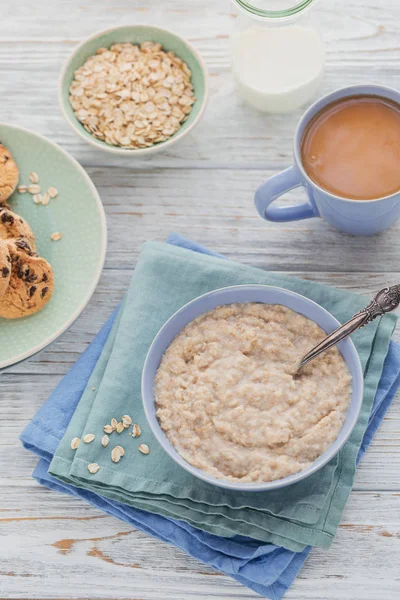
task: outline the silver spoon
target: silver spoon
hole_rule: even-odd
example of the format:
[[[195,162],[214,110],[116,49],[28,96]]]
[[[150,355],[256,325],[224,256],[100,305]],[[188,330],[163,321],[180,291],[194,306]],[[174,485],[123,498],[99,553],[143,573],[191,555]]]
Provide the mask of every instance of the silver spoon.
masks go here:
[[[299,362],[296,366],[296,374],[305,365],[312,360],[353,333],[353,332],[371,322],[377,317],[394,310],[400,305],[400,285],[396,285],[380,290],[370,304],[355,315],[348,321],[329,335],[322,341],[308,352]]]

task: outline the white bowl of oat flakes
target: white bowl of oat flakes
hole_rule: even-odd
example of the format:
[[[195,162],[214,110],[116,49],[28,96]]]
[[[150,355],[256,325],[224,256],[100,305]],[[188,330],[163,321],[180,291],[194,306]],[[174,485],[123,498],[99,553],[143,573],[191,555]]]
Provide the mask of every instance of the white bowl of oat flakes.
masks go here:
[[[142,397],[148,422],[157,440],[174,461],[195,476],[217,486],[244,491],[264,491],[290,485],[312,474],[333,458],[348,439],[357,421],[363,398],[363,374],[357,351],[352,341],[347,339],[303,368],[299,377],[292,378],[292,365],[328,333],[339,327],[339,322],[322,307],[305,297],[280,288],[258,285],[225,288],[208,293],[190,302],[174,314],[159,331],[149,350],[142,374]]]
[[[115,28],[97,33],[77,47],[67,61],[60,76],[59,87],[60,105],[65,118],[76,133],[91,145],[113,154],[139,156],[151,154],[168,148],[180,140],[195,127],[202,117],[208,98],[208,73],[203,60],[196,50],[185,40],[171,31],[148,25],[134,25]]]

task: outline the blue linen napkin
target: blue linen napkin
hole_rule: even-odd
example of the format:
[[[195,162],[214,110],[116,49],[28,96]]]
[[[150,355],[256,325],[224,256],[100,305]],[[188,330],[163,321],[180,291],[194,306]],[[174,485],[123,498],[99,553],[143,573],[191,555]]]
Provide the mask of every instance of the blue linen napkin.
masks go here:
[[[165,541],[172,543],[204,562],[230,576],[262,595],[277,600],[281,598],[293,581],[308,555],[310,548],[297,554],[270,544],[264,544],[242,536],[226,539],[196,529],[180,521],[176,521],[129,507],[84,490],[65,485],[48,475],[48,467],[55,451],[62,438],[99,356],[106,341],[116,315],[116,311],[92,343],[56,389],[45,405],[40,409],[21,437],[23,446],[41,457],[33,476],[43,485],[84,499],[100,509],[125,521],[137,528]],[[391,342],[381,380],[358,459],[363,456],[400,384],[400,346]],[[169,242],[198,252],[213,253],[178,236],[171,236]]]

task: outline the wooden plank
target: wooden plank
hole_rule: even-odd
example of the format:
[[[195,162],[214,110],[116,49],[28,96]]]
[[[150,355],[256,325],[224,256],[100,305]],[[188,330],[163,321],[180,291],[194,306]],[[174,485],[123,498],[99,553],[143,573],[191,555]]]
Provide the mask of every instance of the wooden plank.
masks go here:
[[[120,302],[129,284],[133,271],[129,269],[112,269],[105,272],[102,277],[93,297],[81,316],[56,342],[29,360],[5,369],[2,373],[12,374],[17,373],[29,376],[44,375],[64,375],[72,366],[79,356],[86,348]],[[400,272],[388,273],[345,273],[290,271],[285,274],[355,292],[370,298],[380,289],[388,285],[393,285],[400,282]],[[394,339],[400,342],[400,327],[396,328]],[[0,372],[0,384],[4,381]]]
[[[2,110],[2,121],[16,124],[46,135],[51,140],[58,143],[85,166],[125,166],[133,169],[147,167],[178,167],[206,169],[215,167],[270,168],[277,170],[285,168],[292,162],[293,135],[298,122],[306,107],[297,110],[289,115],[279,115],[272,117],[255,111],[242,103],[235,92],[231,74],[229,70],[212,73],[210,84],[210,102],[201,123],[182,141],[168,150],[146,159],[128,158],[110,155],[94,148],[84,142],[61,117],[57,98],[56,83],[60,69],[69,52],[65,52],[65,56],[53,68],[44,62],[37,65],[36,72],[31,68],[21,71],[18,79],[7,80]],[[338,88],[358,83],[375,83],[400,88],[400,77],[397,65],[387,66],[379,62],[375,65],[344,65],[339,73],[334,65],[327,65],[324,82],[317,96],[323,95]],[[31,88],[29,104],[22,99],[25,82],[36,77],[37,83]],[[46,68],[49,72],[49,80],[40,79],[40,73]],[[35,48],[29,45],[25,54],[35,53]],[[18,57],[19,64],[24,64],[26,58],[23,54]],[[0,72],[6,72],[3,59],[3,66],[0,62]],[[47,52],[53,54],[54,47],[49,45]],[[46,103],[46,110],[43,110],[43,97]]]
[[[141,246],[146,240],[165,240],[171,232],[176,231],[233,259],[248,264],[275,271],[394,272],[399,271],[398,256],[400,249],[400,221],[385,233],[369,238],[346,235],[338,232],[318,218],[290,223],[270,223],[260,218],[254,206],[254,191],[265,178],[273,174],[273,170],[218,169],[205,171],[194,169],[164,169],[144,170],[95,168],[88,171],[99,191],[106,210],[109,234],[106,269],[133,268]],[[291,193],[283,203],[304,201],[304,191],[298,190]]]
[[[235,25],[230,0],[201,2],[185,2],[185,8],[177,0],[163,4],[162,11],[156,3],[148,4],[122,0],[116,5],[110,0],[103,1],[101,12],[93,1],[82,2],[76,9],[73,29],[65,15],[65,4],[59,1],[25,4],[23,12],[8,8],[7,25],[0,46],[0,72],[7,76],[2,79],[2,119],[42,132],[61,144],[85,165],[125,166],[194,166],[202,168],[214,165],[281,168],[290,162],[293,133],[303,109],[284,116],[265,116],[244,105],[235,93],[230,68],[229,37]],[[168,152],[143,161],[113,157],[91,148],[78,137],[61,118],[57,98],[57,80],[61,67],[77,43],[96,31],[115,25],[149,21],[172,28],[189,39],[204,56],[211,75],[211,98],[203,121],[195,132]],[[332,0],[318,7],[322,30],[326,40],[327,58],[326,74],[319,95],[345,85],[372,82],[399,88],[400,76],[398,69],[398,42],[400,30],[400,5],[394,0],[385,0],[385,10],[380,10],[372,0],[360,5],[360,1]],[[29,81],[29,103],[25,100]],[[199,18],[203,26],[199,32]]]
[[[3,542],[0,546],[0,576],[2,597],[35,598],[40,589],[40,599],[124,598],[150,600],[168,599],[173,600],[227,599],[234,600],[256,598],[255,594],[171,546],[161,543],[115,519],[104,515],[79,501],[34,487],[14,489],[5,487],[0,522]],[[400,592],[396,561],[386,559],[400,553],[400,494],[356,492],[352,494],[336,540],[329,552],[314,550],[293,587],[286,597],[290,600],[319,600],[323,599],[374,600],[378,597],[394,599]]]

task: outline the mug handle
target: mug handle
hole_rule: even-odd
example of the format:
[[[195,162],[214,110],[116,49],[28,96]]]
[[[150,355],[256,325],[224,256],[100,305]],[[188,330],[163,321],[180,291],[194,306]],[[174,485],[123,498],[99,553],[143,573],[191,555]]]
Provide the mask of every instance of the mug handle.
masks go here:
[[[306,219],[319,216],[315,208],[308,202],[301,204],[284,207],[276,207],[270,206],[276,199],[286,192],[295,188],[303,185],[299,172],[295,166],[291,166],[285,170],[271,177],[258,188],[255,194],[255,203],[258,211],[261,217],[267,220],[275,222],[285,222]]]

